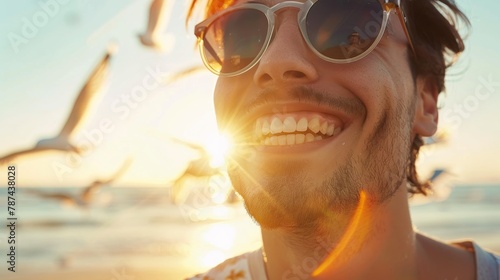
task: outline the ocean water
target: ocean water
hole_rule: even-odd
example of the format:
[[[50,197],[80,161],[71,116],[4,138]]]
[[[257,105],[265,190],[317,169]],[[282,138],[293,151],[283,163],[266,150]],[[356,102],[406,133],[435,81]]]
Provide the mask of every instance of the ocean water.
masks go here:
[[[0,233],[0,279],[39,279],[31,276],[22,277],[25,273],[54,275],[74,271],[102,271],[100,279],[154,279],[141,277],[139,271],[160,270],[161,279],[179,279],[202,271],[233,255],[258,248],[260,244],[259,229],[246,213],[241,203],[230,205],[219,205],[208,198],[214,195],[200,190],[188,196],[188,204],[178,206],[170,203],[168,189],[156,188],[103,188],[96,196],[94,201],[86,207],[69,206],[52,199],[42,198],[32,193],[33,189],[19,187],[16,194],[16,269],[17,273],[9,273],[6,254],[8,231],[4,225]],[[455,186],[449,198],[443,201],[411,206],[412,218],[417,229],[438,239],[448,240],[472,239],[485,247],[500,253],[500,185],[476,186]],[[7,224],[7,188],[0,188],[0,223]],[[35,188],[44,193],[63,193],[76,196],[82,191],[78,188],[47,188]],[[66,279],[63,275],[59,278],[53,277],[42,279]]]

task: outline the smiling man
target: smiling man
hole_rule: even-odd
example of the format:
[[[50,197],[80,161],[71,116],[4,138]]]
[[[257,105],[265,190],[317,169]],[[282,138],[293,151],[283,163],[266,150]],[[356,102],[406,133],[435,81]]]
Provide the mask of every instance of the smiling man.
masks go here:
[[[414,0],[403,1],[355,0],[281,1],[277,0],[239,1],[210,0],[205,9],[208,18],[194,27],[205,65],[219,77],[215,91],[214,103],[220,129],[231,134],[236,146],[228,161],[228,171],[235,189],[243,197],[248,213],[261,225],[263,244],[261,249],[232,258],[204,274],[196,275],[194,279],[499,279],[500,260],[471,242],[449,244],[434,240],[413,230],[408,205],[408,193],[425,193],[429,186],[418,181],[415,162],[423,137],[433,135],[437,127],[438,117],[437,98],[444,89],[445,70],[449,64],[464,48],[462,40],[454,25],[456,20],[468,21],[452,1]]]

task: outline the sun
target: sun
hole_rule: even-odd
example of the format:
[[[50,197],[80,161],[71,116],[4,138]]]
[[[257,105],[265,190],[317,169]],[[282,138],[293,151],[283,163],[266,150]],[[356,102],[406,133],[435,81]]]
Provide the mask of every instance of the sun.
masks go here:
[[[210,166],[216,168],[224,166],[225,162],[225,158],[231,150],[232,146],[232,142],[228,136],[224,134],[215,133],[209,140],[206,144],[206,148],[211,157]]]

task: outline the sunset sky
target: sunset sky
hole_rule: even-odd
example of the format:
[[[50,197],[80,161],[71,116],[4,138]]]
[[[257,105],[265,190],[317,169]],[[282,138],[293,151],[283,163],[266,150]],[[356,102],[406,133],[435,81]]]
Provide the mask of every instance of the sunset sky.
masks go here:
[[[111,62],[110,70],[111,74],[100,100],[78,136],[77,141],[95,142],[93,148],[84,156],[70,163],[67,156],[55,153],[16,160],[19,186],[83,186],[99,178],[105,179],[115,172],[128,157],[133,160],[131,167],[117,184],[133,186],[165,186],[183,171],[190,160],[196,158],[197,153],[168,139],[176,137],[209,147],[216,137],[216,129],[211,94],[217,77],[205,70],[171,84],[159,84],[140,100],[125,101],[135,87],[142,86],[143,79],[148,76],[158,80],[184,68],[201,64],[192,33],[194,24],[184,25],[188,1],[175,1],[165,33],[167,52],[161,53],[148,49],[140,44],[137,35],[145,30],[150,0],[126,0],[118,1],[76,0],[56,1],[43,0],[38,1],[7,1],[0,11],[0,97],[0,157],[12,151],[33,147],[39,139],[55,136],[64,124],[79,90],[91,71],[103,56],[109,43],[114,41],[119,47]],[[456,175],[457,183],[500,182],[500,79],[498,47],[499,40],[494,30],[500,23],[499,17],[495,14],[500,8],[500,2],[491,0],[478,2],[459,0],[458,4],[471,19],[472,28],[466,42],[467,50],[457,64],[449,72],[447,79],[447,93],[441,98],[440,127],[449,132],[450,138],[446,145],[426,151],[420,164],[425,172],[438,167],[449,168]],[[103,119],[111,124],[111,132],[96,132]],[[0,166],[0,185],[5,185],[6,166]],[[49,13],[44,3],[55,3]],[[35,26],[26,37],[26,25]]]

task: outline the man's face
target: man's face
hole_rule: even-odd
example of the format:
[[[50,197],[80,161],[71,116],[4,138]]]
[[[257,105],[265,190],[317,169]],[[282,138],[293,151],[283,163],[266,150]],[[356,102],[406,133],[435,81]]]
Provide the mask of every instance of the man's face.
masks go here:
[[[235,188],[243,197],[249,213],[264,227],[297,227],[315,224],[323,216],[352,210],[357,204],[360,191],[364,190],[372,203],[381,203],[390,197],[404,181],[412,139],[414,135],[413,123],[416,100],[415,85],[409,66],[407,44],[396,16],[392,15],[389,21],[390,32],[386,32],[377,47],[366,57],[350,64],[336,64],[324,61],[312,52],[302,38],[297,23],[297,11],[293,9],[284,9],[277,14],[274,39],[258,64],[246,73],[233,77],[220,77],[217,83],[214,100],[217,118],[220,129],[232,134],[236,149],[228,160],[230,178]]]

